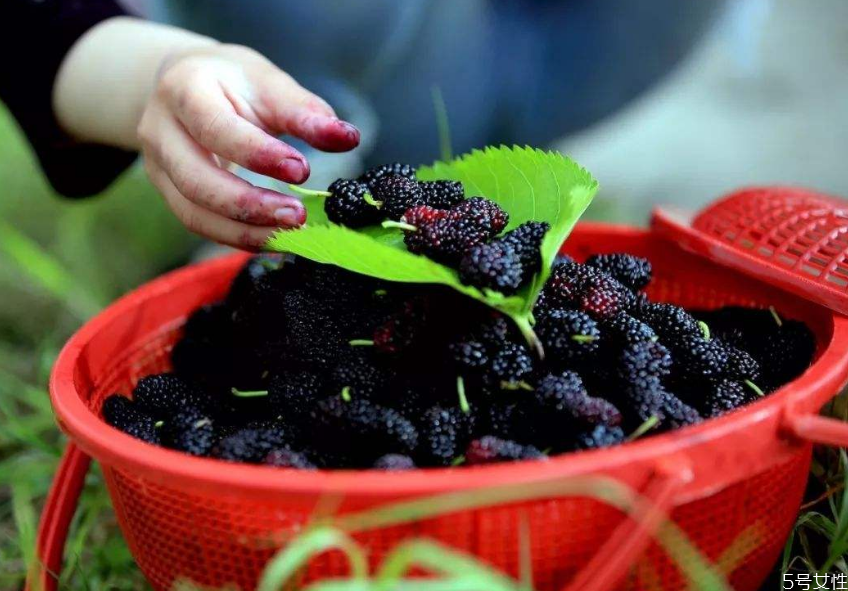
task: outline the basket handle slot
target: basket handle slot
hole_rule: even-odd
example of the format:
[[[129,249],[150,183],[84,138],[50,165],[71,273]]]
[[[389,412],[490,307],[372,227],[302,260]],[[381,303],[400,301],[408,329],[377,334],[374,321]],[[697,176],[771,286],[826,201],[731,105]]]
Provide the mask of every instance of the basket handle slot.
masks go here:
[[[667,458],[664,462],[658,463],[640,495],[650,508],[639,516],[625,516],[624,520],[563,591],[608,591],[616,588],[648,544],[658,529],[667,518],[677,492],[693,478],[689,462],[681,458]]]
[[[65,545],[70,525],[76,511],[78,500],[82,490],[91,459],[73,443],[69,443],[66,447],[50,489],[42,514],[37,535],[36,560],[29,567],[25,591],[56,591],[58,584],[58,577],[62,567]]]

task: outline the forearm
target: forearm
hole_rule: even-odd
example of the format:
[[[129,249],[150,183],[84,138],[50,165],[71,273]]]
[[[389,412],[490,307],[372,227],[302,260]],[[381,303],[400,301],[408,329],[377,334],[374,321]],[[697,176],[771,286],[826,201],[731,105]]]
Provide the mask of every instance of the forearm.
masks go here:
[[[217,44],[213,39],[171,27],[128,17],[118,17],[107,20],[92,28],[76,42],[62,63],[54,85],[53,104],[57,120],[66,132],[80,141],[98,143],[136,150],[140,147],[136,130],[146,103],[156,84],[158,72],[169,56],[186,50]]]

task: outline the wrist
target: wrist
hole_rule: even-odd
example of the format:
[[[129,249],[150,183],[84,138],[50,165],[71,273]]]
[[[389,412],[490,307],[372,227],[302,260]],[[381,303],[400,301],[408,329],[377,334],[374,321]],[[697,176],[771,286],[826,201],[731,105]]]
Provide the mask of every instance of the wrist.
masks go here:
[[[57,119],[62,127],[73,137],[82,141],[98,143],[136,150],[139,146],[136,129],[147,102],[162,72],[184,52],[218,44],[213,39],[168,26],[128,17],[117,17],[100,23],[85,34],[72,48],[61,65],[54,87],[53,102]]]

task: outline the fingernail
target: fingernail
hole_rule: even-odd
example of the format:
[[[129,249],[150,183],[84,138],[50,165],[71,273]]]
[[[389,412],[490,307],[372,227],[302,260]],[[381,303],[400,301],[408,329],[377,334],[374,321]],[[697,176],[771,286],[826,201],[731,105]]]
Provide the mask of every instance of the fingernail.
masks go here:
[[[341,121],[340,123],[342,128],[344,129],[349,139],[352,141],[358,142],[360,138],[360,131],[353,125],[347,122]]]
[[[297,183],[303,183],[309,176],[310,170],[307,162],[301,158],[290,157],[283,160],[280,164],[280,169],[282,173],[290,182]]]
[[[305,211],[303,208],[285,207],[276,210],[274,213],[275,219],[282,225],[291,227],[301,225],[305,220]]]

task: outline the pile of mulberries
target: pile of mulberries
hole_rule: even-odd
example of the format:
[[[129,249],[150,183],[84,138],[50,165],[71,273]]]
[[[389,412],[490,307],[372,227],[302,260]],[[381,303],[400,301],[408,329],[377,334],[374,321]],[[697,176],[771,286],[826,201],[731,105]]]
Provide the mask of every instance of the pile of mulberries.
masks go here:
[[[797,377],[809,366],[815,353],[815,339],[805,324],[779,315],[774,309],[727,308],[691,312],[669,303],[651,302],[643,291],[652,282],[651,262],[628,253],[596,254],[582,263],[558,256],[533,310],[534,329],[545,353],[543,359],[508,317],[445,286],[387,282],[289,255],[257,255],[244,264],[223,300],[201,307],[190,316],[171,354],[172,372],[140,378],[132,392],[110,396],[101,404],[105,422],[143,441],[196,456],[295,469],[368,469],[397,471],[419,468],[475,465],[517,460],[542,461],[551,455],[607,447],[649,434],[685,427],[749,404]],[[454,264],[468,281],[506,293],[530,279],[540,268],[539,246],[547,227],[532,221],[498,237],[507,224],[506,213],[484,198],[466,199],[458,182],[416,182],[413,168],[397,164],[372,170],[356,180],[336,184],[339,199],[326,205],[358,219],[381,219],[380,208],[358,199],[366,194],[417,230],[406,235],[408,247]]]
[[[545,222],[525,222],[502,234],[509,223],[509,216],[498,204],[479,196],[467,198],[462,183],[448,180],[417,181],[415,168],[405,164],[395,163],[373,168],[356,179],[337,179],[326,191],[325,210],[329,221],[354,228],[384,223],[403,229],[405,245],[410,252],[426,256],[457,269],[461,280],[468,285],[497,291],[507,295],[513,294],[529,282],[541,267],[540,246],[549,227]],[[628,269],[631,274],[640,272]]]

